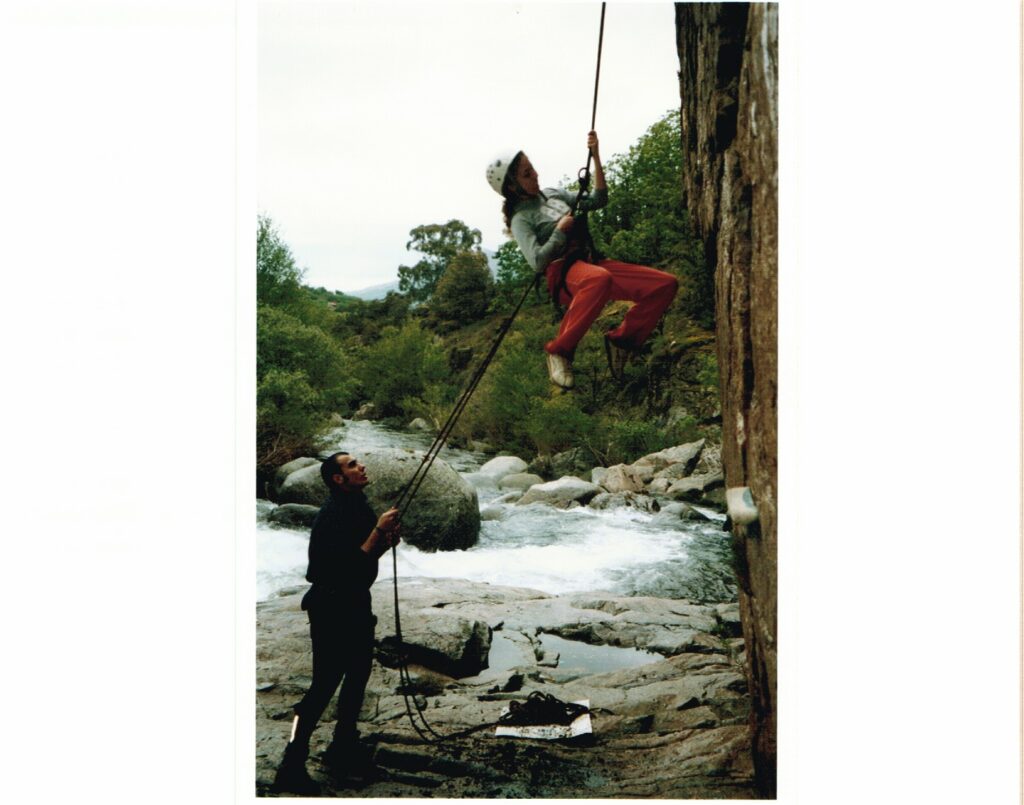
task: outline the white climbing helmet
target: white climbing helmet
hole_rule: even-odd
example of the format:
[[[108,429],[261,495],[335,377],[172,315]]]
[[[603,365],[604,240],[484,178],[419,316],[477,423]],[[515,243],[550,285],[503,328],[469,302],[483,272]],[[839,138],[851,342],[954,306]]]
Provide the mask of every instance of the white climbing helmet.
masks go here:
[[[487,167],[486,172],[487,181],[494,190],[500,195],[502,194],[502,188],[509,168],[520,151],[511,151],[503,154],[491,161]]]

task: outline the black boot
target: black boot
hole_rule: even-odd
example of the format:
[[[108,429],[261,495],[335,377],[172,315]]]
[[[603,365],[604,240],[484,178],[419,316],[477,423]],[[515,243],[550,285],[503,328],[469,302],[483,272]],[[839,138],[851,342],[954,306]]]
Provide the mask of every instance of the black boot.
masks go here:
[[[316,795],[320,793],[319,785],[308,775],[305,765],[308,754],[308,745],[304,746],[291,742],[286,746],[283,758],[278,768],[271,791],[275,793],[286,792],[307,795]]]
[[[358,733],[340,735],[336,733],[332,741],[320,756],[323,764],[333,779],[340,781],[353,777],[364,780],[376,779],[378,769],[374,763],[375,747],[359,740]]]

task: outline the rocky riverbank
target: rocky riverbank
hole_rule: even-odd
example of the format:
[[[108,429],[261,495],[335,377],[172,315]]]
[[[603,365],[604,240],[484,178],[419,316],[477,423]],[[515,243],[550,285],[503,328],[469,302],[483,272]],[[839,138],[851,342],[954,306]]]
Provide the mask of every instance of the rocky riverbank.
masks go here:
[[[414,691],[434,730],[444,734],[496,720],[509,699],[521,701],[537,689],[566,701],[590,699],[594,733],[588,740],[571,742],[497,738],[492,728],[434,747],[421,743],[410,724],[393,659],[394,615],[390,580],[373,585],[378,654],[360,718],[361,734],[375,744],[381,778],[358,789],[335,787],[314,759],[330,738],[333,702],[314,738],[309,768],[327,796],[390,797],[620,798],[755,798],[748,732],[749,702],[743,668],[744,657],[737,604],[705,604],[649,597],[622,597],[600,592],[555,596],[533,590],[457,580],[411,578],[400,581],[400,607]],[[287,591],[258,605],[256,789],[265,796],[287,739],[293,706],[309,685],[311,668],[307,620],[299,605],[303,588]],[[572,667],[540,643],[544,634],[597,646],[628,647],[653,652],[646,664],[596,673]],[[500,642],[502,662],[495,662]]]

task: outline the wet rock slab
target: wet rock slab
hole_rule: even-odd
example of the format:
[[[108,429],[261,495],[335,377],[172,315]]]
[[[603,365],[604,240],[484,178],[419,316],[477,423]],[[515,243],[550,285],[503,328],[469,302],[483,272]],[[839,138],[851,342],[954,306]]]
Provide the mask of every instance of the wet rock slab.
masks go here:
[[[403,688],[397,669],[387,667],[386,638],[394,633],[390,580],[373,588],[379,649],[360,717],[361,734],[375,743],[382,778],[354,787],[338,787],[315,759],[331,737],[333,701],[314,737],[309,770],[328,796],[456,798],[756,798],[749,754],[749,702],[742,665],[742,641],[736,637],[736,604],[705,605],[682,600],[619,597],[600,592],[555,596],[532,590],[445,579],[403,579],[399,589],[403,635],[415,636],[424,650],[409,667],[410,685]],[[289,732],[291,708],[308,686],[311,674],[307,622],[298,605],[301,589],[260,604],[257,609],[257,793],[269,796],[269,785]],[[491,728],[433,746],[424,743],[409,722],[407,707],[421,706],[431,728],[442,735],[495,721],[510,698],[521,701],[536,689],[565,700],[590,699],[595,733],[582,743],[496,738]],[[657,652],[647,664],[600,673],[562,675],[540,646],[541,632],[606,646],[628,646]],[[484,633],[508,647],[500,669],[482,667],[470,676],[443,657],[458,654],[456,634],[462,634],[467,648]],[[441,624],[465,624],[465,629],[433,630]]]

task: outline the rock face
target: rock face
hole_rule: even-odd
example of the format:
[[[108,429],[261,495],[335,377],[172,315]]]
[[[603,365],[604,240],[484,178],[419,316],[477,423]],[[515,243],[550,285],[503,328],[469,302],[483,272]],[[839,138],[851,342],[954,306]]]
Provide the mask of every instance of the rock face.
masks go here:
[[[689,4],[675,4],[680,74],[684,198],[704,242],[705,256],[715,273],[717,340],[723,436],[721,456],[727,487],[750,487],[761,517],[752,526],[733,528],[742,619],[752,700],[753,755],[759,788],[765,796],[774,796],[776,760],[777,513],[776,508],[777,460],[777,238],[778,4]]]
[[[749,701],[742,666],[742,641],[733,636],[739,624],[736,604],[701,605],[686,601],[589,593],[553,596],[537,591],[456,580],[407,578],[400,581],[401,620],[409,654],[409,686],[403,687],[387,644],[393,628],[391,581],[383,580],[372,587],[377,626],[377,655],[360,715],[359,732],[377,745],[376,760],[388,774],[355,792],[337,787],[316,759],[331,737],[334,708],[330,703],[313,738],[309,770],[328,796],[474,798],[572,798],[751,799],[755,797],[747,724]],[[292,708],[310,682],[311,664],[307,618],[299,608],[302,589],[257,605],[256,764],[257,794],[266,794],[289,733]],[[490,729],[430,747],[419,741],[407,717],[403,689],[417,699],[432,729],[443,735],[494,721],[510,700],[523,701],[535,690],[566,700],[590,699],[594,740],[572,743],[496,738]],[[644,665],[613,670],[576,667],[540,645],[544,633],[584,642],[609,653],[624,645],[652,651]],[[472,656],[480,671],[470,676],[451,675],[453,657]]]
[[[402,540],[425,551],[465,549],[474,545],[478,539],[480,524],[479,504],[475,489],[444,461],[436,459],[402,522]],[[381,448],[362,452],[360,458],[365,463],[371,483],[364,490],[370,503],[379,514],[393,504],[402,489],[420,465],[422,454],[393,448]],[[317,466],[310,466],[291,473],[280,487],[281,501],[321,505],[327,494]]]

